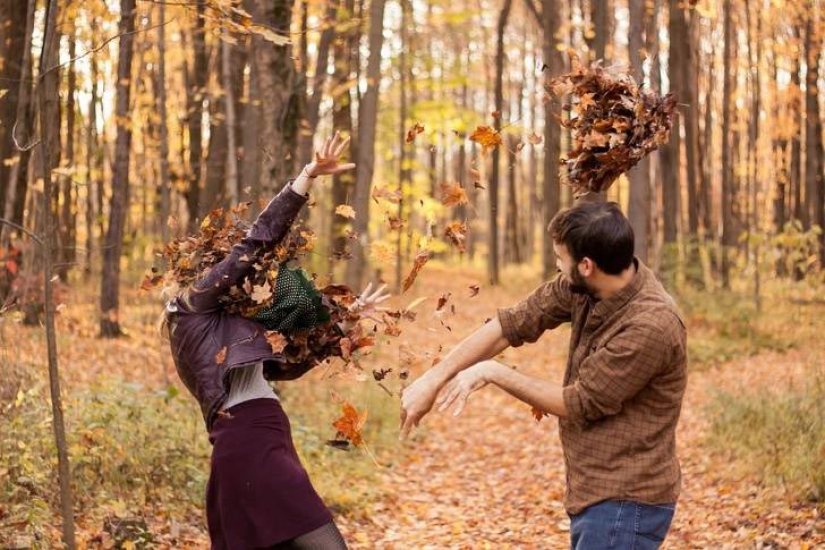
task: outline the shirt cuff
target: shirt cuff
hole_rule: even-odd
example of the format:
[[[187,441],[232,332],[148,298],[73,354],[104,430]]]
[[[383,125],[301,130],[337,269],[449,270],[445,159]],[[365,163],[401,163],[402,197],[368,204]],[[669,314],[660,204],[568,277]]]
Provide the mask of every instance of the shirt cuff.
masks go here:
[[[518,347],[523,345],[524,341],[518,334],[515,325],[515,315],[508,309],[502,308],[497,310],[497,314],[504,338],[507,340],[511,347]]]
[[[567,414],[566,418],[575,422],[582,422],[584,419],[584,409],[581,400],[580,389],[578,381],[574,382],[574,383],[563,388],[563,400]]]

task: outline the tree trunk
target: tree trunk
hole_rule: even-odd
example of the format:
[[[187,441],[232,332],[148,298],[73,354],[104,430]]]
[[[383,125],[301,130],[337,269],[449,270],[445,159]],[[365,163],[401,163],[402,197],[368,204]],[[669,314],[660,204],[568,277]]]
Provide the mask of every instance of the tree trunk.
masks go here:
[[[724,33],[724,50],[722,128],[722,202],[722,260],[721,264],[722,286],[726,289],[730,289],[730,253],[736,242],[733,224],[733,198],[732,194],[733,178],[731,129],[732,131],[731,106],[733,85],[732,80],[732,57],[733,25],[730,0],[723,0]]]
[[[239,201],[239,190],[236,136],[237,136],[235,104],[236,104],[232,80],[230,43],[222,39],[220,44],[221,60],[221,71],[223,88],[225,93],[224,104],[225,110],[226,152],[224,194],[231,206]],[[249,108],[253,108],[250,104]]]
[[[487,260],[489,284],[494,285],[499,285],[499,265],[500,261],[499,246],[499,230],[498,217],[500,170],[500,146],[492,150],[492,167],[488,193],[489,199],[489,239],[488,243],[489,251]],[[504,43],[504,36],[513,0],[504,0],[497,26],[497,44],[495,66],[495,109],[498,113],[502,113],[503,107],[503,75],[505,62]],[[501,117],[499,114],[494,123],[496,132],[501,133]]]
[[[17,89],[17,97],[16,114],[10,130],[11,134],[17,138],[19,145],[25,149],[17,152],[17,160],[12,166],[8,176],[8,188],[5,194],[6,200],[4,218],[20,226],[24,224],[23,216],[26,200],[28,181],[28,167],[31,156],[29,148],[34,140],[34,122],[33,107],[31,99],[32,93],[32,42],[35,6],[36,0],[27,0],[25,42],[22,54],[21,73]],[[0,228],[0,246],[4,246],[8,242],[11,226]],[[11,143],[14,147],[14,138]]]
[[[399,66],[399,141],[398,186],[401,199],[398,203],[396,216],[400,220],[404,220],[404,209],[405,199],[404,194],[406,177],[408,177],[409,171],[406,165],[407,152],[406,133],[408,109],[407,87],[409,83],[407,61],[407,51],[410,46],[408,22],[411,18],[411,0],[400,0],[401,6]],[[402,248],[402,237],[404,228],[398,230],[396,237],[395,292],[401,294],[402,284],[403,259]],[[405,224],[409,227],[409,219]]]
[[[247,106],[247,120],[253,117],[259,121],[259,130],[252,140],[244,142],[244,163],[260,164],[257,190],[265,196],[271,195],[285,183],[288,177],[293,177],[297,151],[297,136],[300,123],[299,101],[295,93],[295,71],[290,45],[278,46],[254,32],[250,38],[250,87],[257,87],[255,96],[261,103],[250,102]],[[265,26],[282,35],[289,35],[291,18],[294,0],[247,0],[245,4],[255,24]],[[246,179],[247,185],[256,183]]]
[[[375,160],[375,146],[379,93],[381,78],[380,68],[381,62],[381,51],[383,43],[383,24],[385,0],[371,0],[370,9],[369,54],[367,69],[367,89],[359,105],[358,144],[358,152],[354,208],[357,214],[354,223],[354,229],[358,235],[357,239],[352,240],[353,256],[347,265],[346,281],[353,288],[360,288],[364,275],[366,264],[366,255],[365,251],[368,241],[370,196]]]
[[[203,101],[206,94],[208,75],[208,62],[206,50],[204,20],[206,5],[205,0],[196,0],[196,14],[192,36],[194,55],[194,65],[190,81],[191,85],[188,91],[188,98],[189,106],[186,117],[189,137],[189,184],[186,193],[186,199],[188,215],[187,232],[191,234],[196,230],[201,212],[201,182],[203,178],[203,149],[202,145],[203,125]]]
[[[112,195],[110,203],[110,217],[107,231],[103,256],[100,329],[102,337],[116,337],[122,334],[119,322],[119,299],[120,261],[123,245],[123,235],[128,215],[129,177],[129,157],[132,134],[128,124],[131,80],[131,70],[134,51],[135,12],[135,0],[121,0],[121,11],[116,98],[116,120],[123,121],[117,125],[117,135],[115,145],[115,158],[112,182]]]
[[[603,66],[608,64],[606,47],[610,36],[609,27],[609,13],[610,11],[609,0],[590,0],[590,7],[591,23],[593,27],[593,37],[588,42],[588,46],[591,51],[591,61],[603,60]]]
[[[159,14],[157,31],[158,35],[158,55],[159,55],[155,86],[159,111],[159,139],[159,168],[161,205],[160,210],[161,235],[163,243],[169,242],[169,235],[170,197],[169,152],[167,118],[166,79],[166,73],[165,22],[165,6],[163,2],[158,5]]]
[[[650,207],[649,199],[650,177],[650,168],[648,156],[629,171],[629,186],[628,217],[634,232],[634,254],[646,263],[648,259],[649,217]],[[630,0],[629,9],[630,24],[628,38],[628,52],[632,77],[641,85],[644,81],[642,50],[644,46],[644,0]]]
[[[84,266],[84,272],[87,276],[91,274],[94,248],[95,214],[96,210],[93,190],[102,185],[102,174],[98,174],[95,179],[96,154],[97,146],[96,134],[97,84],[97,59],[95,53],[91,53],[89,61],[91,77],[90,79],[91,89],[88,118],[86,133],[86,194],[85,219],[87,235],[86,242],[86,260]],[[98,217],[103,212],[97,212]]]
[[[353,87],[351,81],[354,70],[351,50],[357,49],[359,39],[357,27],[352,24],[355,8],[354,0],[346,0],[344,8],[339,11],[340,24],[351,27],[345,32],[338,33],[335,39],[333,50],[334,64],[333,86],[337,94],[333,93],[333,127],[342,134],[352,136],[350,147],[350,158],[357,158],[357,136],[353,135],[352,99]],[[333,212],[337,206],[352,201],[355,187],[355,175],[350,171],[333,177],[332,187],[331,222],[330,240],[334,253],[345,253],[348,249],[348,240],[345,234],[348,224],[345,219]],[[335,254],[330,254],[330,261],[332,262]],[[330,263],[330,273],[334,264]]]
[[[519,225],[517,181],[517,163],[516,150],[520,141],[517,135],[508,134],[507,139],[508,146],[507,153],[507,182],[508,186],[505,234],[505,244],[506,248],[504,256],[507,262],[519,264],[524,261],[521,233]]]
[[[0,180],[3,184],[4,191],[0,193],[0,217],[5,214],[7,197],[6,182],[10,182],[11,163],[15,157],[19,157],[19,153],[14,144],[12,134],[20,101],[22,78],[28,78],[29,69],[26,65],[26,51],[30,46],[30,41],[27,37],[28,26],[19,23],[27,20],[27,11],[29,3],[19,0],[1,0],[0,5],[0,24],[3,30],[3,42],[0,47],[3,62],[0,68],[0,77],[3,87],[8,89],[4,96],[0,97]],[[14,185],[9,185],[8,190],[14,189]],[[26,121],[20,120],[21,125]],[[7,220],[11,216],[5,215]]]
[[[556,271],[552,239],[546,228],[560,206],[560,184],[558,163],[561,149],[561,127],[555,122],[554,114],[560,110],[560,99],[553,95],[553,99],[545,104],[544,151],[544,173],[542,189],[543,220],[542,225],[543,230],[542,265],[544,279],[550,279]],[[547,66],[544,73],[548,86],[550,80],[564,70],[564,64],[561,54],[556,47],[556,35],[560,27],[560,6],[558,0],[544,0],[542,12],[543,18],[543,49],[544,62]]]
[[[40,127],[41,133],[42,174],[44,185],[43,201],[45,221],[44,256],[45,312],[50,384],[54,433],[58,456],[58,467],[63,535],[63,544],[70,550],[76,548],[70,466],[66,439],[61,396],[55,328],[52,272],[54,220],[51,204],[54,193],[52,172],[55,162],[52,157],[59,149],[59,77],[58,60],[59,38],[56,27],[57,21],[57,3],[49,0],[46,5],[45,24],[39,74],[40,83],[39,90]],[[53,149],[56,142],[58,149]]]
[[[823,161],[822,157],[823,153],[822,126],[818,97],[819,69],[822,42],[818,34],[818,22],[815,18],[817,13],[812,13],[806,22],[805,48],[806,62],[806,127],[805,131],[806,141],[806,167],[805,171],[806,191],[806,201],[811,225],[818,225],[821,229],[825,227],[825,192],[822,173]],[[820,247],[819,253],[821,266],[825,265],[825,234],[820,233],[819,237]]]

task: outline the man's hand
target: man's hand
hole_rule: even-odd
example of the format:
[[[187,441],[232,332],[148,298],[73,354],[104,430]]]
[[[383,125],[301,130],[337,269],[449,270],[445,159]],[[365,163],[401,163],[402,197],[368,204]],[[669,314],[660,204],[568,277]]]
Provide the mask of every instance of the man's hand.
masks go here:
[[[413,427],[417,427],[420,421],[432,408],[441,385],[433,376],[428,373],[418,379],[412,384],[403,390],[401,401],[400,422],[401,438],[406,438],[409,434]]]
[[[491,376],[494,370],[503,366],[499,363],[490,360],[480,362],[456,375],[441,392],[436,402],[437,412],[442,412],[455,404],[454,416],[458,416],[463,411],[470,394],[482,388],[491,382]]]

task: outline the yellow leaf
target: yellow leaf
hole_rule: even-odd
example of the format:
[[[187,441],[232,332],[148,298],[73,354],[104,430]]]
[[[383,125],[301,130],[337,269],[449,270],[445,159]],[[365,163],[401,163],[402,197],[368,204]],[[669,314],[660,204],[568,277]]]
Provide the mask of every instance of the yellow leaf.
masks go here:
[[[266,40],[271,42],[277,46],[283,46],[291,43],[289,37],[276,33],[268,27],[258,26],[253,26],[252,31]]]
[[[343,204],[336,207],[335,212],[336,214],[346,218],[355,219],[355,210],[349,205]]]

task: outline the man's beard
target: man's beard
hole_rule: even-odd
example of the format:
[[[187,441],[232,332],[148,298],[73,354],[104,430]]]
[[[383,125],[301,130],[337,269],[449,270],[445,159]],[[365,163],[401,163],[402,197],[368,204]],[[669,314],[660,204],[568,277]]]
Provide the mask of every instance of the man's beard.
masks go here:
[[[568,278],[570,291],[575,294],[586,295],[593,295],[583,276],[579,273],[577,268],[575,266],[571,269],[571,273]]]

